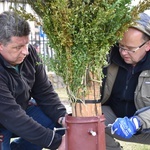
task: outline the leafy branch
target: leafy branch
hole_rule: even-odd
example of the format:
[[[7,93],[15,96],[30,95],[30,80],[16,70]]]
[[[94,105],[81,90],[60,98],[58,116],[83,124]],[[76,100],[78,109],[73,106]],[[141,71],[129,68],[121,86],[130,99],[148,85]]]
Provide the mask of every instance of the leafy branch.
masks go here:
[[[55,53],[55,59],[49,62],[52,63],[54,69],[57,74],[61,76],[66,84],[68,93],[72,102],[75,102],[79,97],[86,96],[88,87],[91,86],[92,81],[98,81],[97,83],[101,83],[102,72],[101,71],[102,67],[107,63],[106,58],[107,55],[111,46],[121,39],[123,34],[132,23],[133,21],[137,19],[138,14],[143,11],[150,7],[150,0],[139,2],[138,6],[131,7],[131,0],[34,0],[36,1],[27,0],[28,2],[38,15],[41,17],[42,21],[43,28],[49,40],[49,45],[54,49]]]

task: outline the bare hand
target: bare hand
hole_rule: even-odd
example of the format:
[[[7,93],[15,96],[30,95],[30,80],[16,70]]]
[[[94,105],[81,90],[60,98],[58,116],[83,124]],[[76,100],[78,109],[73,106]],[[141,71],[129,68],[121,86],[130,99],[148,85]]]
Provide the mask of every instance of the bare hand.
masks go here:
[[[65,150],[65,136],[66,135],[62,136],[62,140],[61,144],[58,148],[58,150]]]

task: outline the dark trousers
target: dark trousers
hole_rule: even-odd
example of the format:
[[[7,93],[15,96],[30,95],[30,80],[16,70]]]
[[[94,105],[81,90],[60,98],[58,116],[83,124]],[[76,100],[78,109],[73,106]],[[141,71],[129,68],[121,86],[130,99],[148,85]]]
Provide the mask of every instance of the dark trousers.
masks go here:
[[[1,142],[1,148],[0,150],[42,150],[43,147],[35,145],[25,140],[20,137],[18,138],[13,139],[15,140],[11,140],[11,139],[13,135],[14,134],[9,131],[5,129],[0,129],[0,134],[4,135],[3,142]],[[53,129],[55,127],[53,126],[58,127],[62,127],[60,126],[55,126],[55,125],[49,117],[44,114],[40,108],[40,107],[32,105],[31,107],[30,105],[26,111],[27,115],[29,115],[31,117],[43,126],[47,128]],[[60,134],[63,135],[64,133],[64,131],[61,131]]]

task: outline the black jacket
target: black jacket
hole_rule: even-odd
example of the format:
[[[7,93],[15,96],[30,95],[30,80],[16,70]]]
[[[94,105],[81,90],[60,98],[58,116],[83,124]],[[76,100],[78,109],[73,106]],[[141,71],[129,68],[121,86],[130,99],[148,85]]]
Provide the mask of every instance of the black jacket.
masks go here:
[[[61,136],[56,133],[53,140],[54,131],[50,130],[43,127],[28,116],[26,114],[24,110],[26,110],[28,106],[28,102],[32,96],[34,98],[45,114],[46,114],[55,122],[57,122],[59,117],[66,115],[66,110],[60,101],[58,95],[56,94],[50,81],[49,81],[43,66],[40,59],[37,54],[35,49],[29,44],[29,55],[25,59],[19,66],[19,73],[7,62],[4,59],[0,54],[0,124],[7,129],[19,136],[35,144],[40,145],[44,147],[49,147],[52,149],[56,149],[60,145],[61,141]],[[51,143],[52,142],[51,146],[47,146]]]

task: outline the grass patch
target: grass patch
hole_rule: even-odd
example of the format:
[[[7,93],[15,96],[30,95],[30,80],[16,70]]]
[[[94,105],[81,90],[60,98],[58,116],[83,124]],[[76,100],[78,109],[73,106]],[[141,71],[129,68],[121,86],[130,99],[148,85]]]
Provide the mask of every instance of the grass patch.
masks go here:
[[[120,146],[123,146],[123,150],[150,150],[150,145],[148,145],[136,143],[126,142],[120,141],[118,142],[122,145]]]

